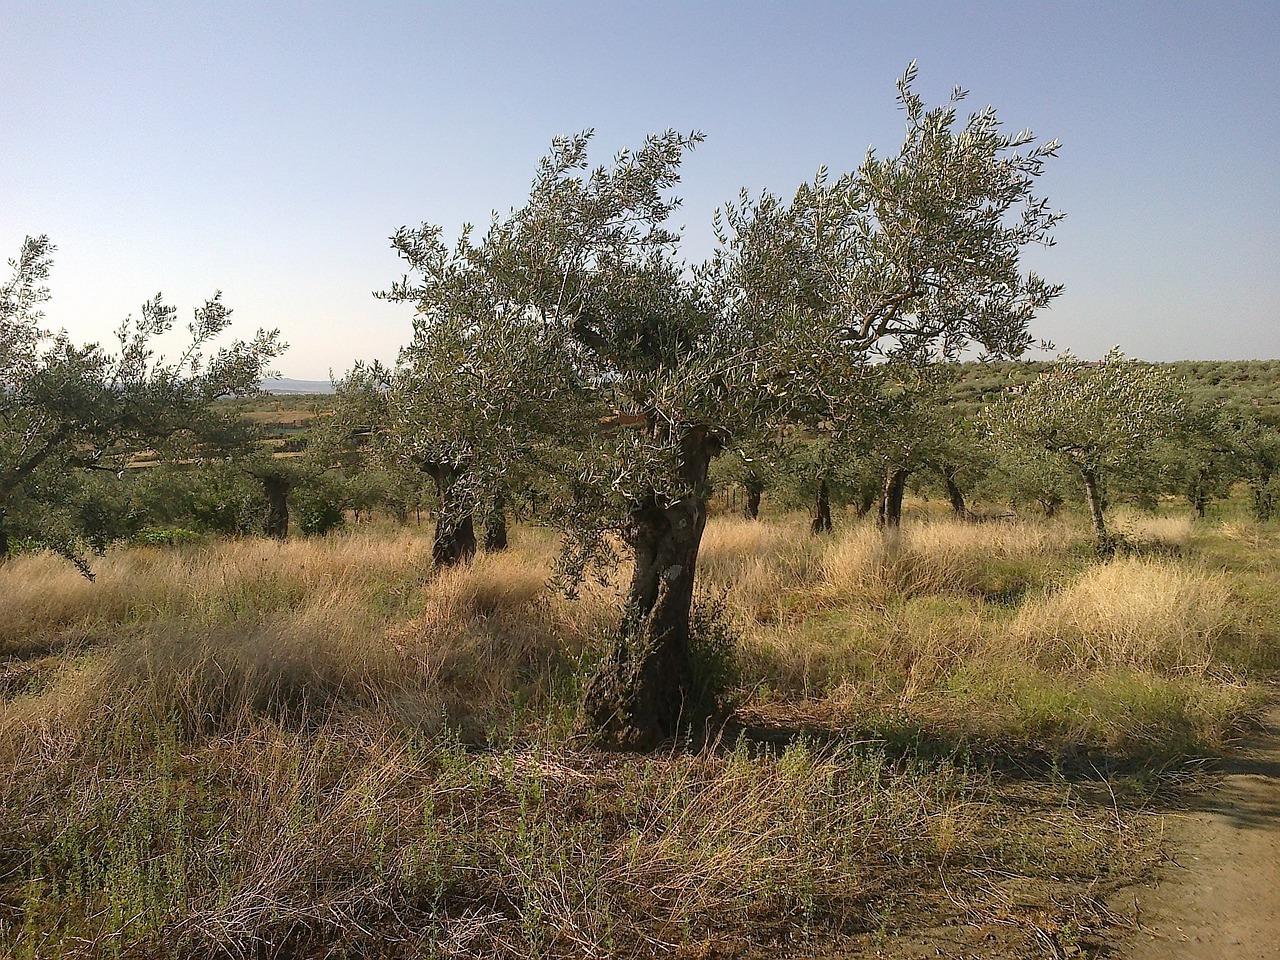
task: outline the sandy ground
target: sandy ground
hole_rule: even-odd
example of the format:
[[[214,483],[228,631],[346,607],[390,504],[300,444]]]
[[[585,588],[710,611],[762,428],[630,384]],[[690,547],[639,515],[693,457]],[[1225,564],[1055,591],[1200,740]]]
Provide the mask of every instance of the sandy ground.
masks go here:
[[[1234,759],[1220,767],[1214,783],[1189,810],[1168,816],[1172,855],[1162,867],[1157,884],[1138,892],[1130,912],[1138,929],[1116,946],[1114,956],[1128,960],[1253,960],[1280,958],[1280,705],[1266,715],[1264,729],[1241,746]]]

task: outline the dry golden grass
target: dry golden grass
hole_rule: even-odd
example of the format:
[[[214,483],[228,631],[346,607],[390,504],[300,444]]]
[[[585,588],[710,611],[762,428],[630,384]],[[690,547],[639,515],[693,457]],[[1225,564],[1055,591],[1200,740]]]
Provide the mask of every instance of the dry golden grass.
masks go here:
[[[717,517],[709,526],[699,562],[708,593],[723,599],[744,647],[742,685],[758,692],[754,716],[817,719],[863,743],[821,751],[802,742],[764,757],[742,748],[626,759],[585,752],[569,734],[584,669],[619,616],[618,590],[587,583],[576,602],[547,589],[555,543],[544,531],[517,530],[512,550],[458,570],[432,571],[425,537],[376,531],[281,544],[250,540],[183,548],[117,550],[98,563],[96,585],[49,557],[22,557],[0,569],[0,650],[61,653],[27,661],[31,676],[0,699],[0,835],[10,871],[0,879],[0,902],[22,919],[0,927],[0,950],[46,957],[89,956],[118,944],[146,956],[443,951],[460,957],[666,954],[698,950],[729,930],[758,952],[875,924],[876,904],[898,896],[990,905],[998,876],[1110,875],[1140,848],[1118,807],[1084,811],[1078,793],[1044,795],[1024,811],[987,780],[944,763],[890,764],[875,743],[997,743],[1037,749],[1205,750],[1241,719],[1252,694],[1222,666],[1220,647],[1246,627],[1228,575],[1202,568],[1193,554],[1203,529],[1151,523],[1130,539],[1178,543],[1189,556],[1088,566],[1083,525],[911,522],[894,538],[863,524],[815,539],[802,516],[762,523]]]
[[[1124,539],[1142,548],[1169,551],[1181,551],[1189,547],[1195,536],[1195,524],[1191,515],[1187,514],[1173,516],[1144,513],[1121,509],[1116,511],[1111,525]]]
[[[1230,590],[1222,576],[1195,570],[1169,561],[1124,558],[1090,568],[1062,589],[1024,604],[1011,627],[1008,656],[1038,665],[1072,671],[1090,667],[1127,667],[1141,670],[1207,673],[1214,668],[1217,643],[1232,629],[1234,617]]]
[[[556,674],[572,670],[583,651],[616,617],[616,600],[603,591],[587,589],[576,604],[547,591],[552,551],[536,536],[501,555],[481,555],[472,566],[430,573],[428,540],[404,534],[391,540],[363,534],[314,541],[237,541],[198,551],[141,549],[112,554],[100,565],[98,582],[53,578],[45,557],[26,558],[3,571],[18,588],[9,596],[11,648],[39,641],[45,648],[80,639],[96,641],[37,692],[0,706],[0,740],[20,727],[53,720],[66,729],[88,728],[103,713],[133,712],[179,720],[186,728],[227,728],[262,715],[309,724],[322,722],[335,710],[372,710],[424,731],[462,725],[475,737],[510,714],[514,702],[539,703]],[[52,585],[41,591],[31,581],[40,577]]]
[[[40,649],[78,640],[98,641],[113,625],[171,620],[213,625],[299,605],[315,597],[336,593],[357,600],[373,600],[378,590],[409,588],[430,570],[430,542],[407,532],[389,538],[386,534],[361,532],[317,540],[293,540],[282,543],[258,538],[227,541],[207,547],[136,547],[115,549],[94,563],[96,582],[89,583],[61,559],[47,554],[19,557],[0,567],[0,652]]]
[[[777,620],[784,611],[790,594],[809,586],[816,577],[824,542],[810,535],[804,517],[789,517],[780,522],[768,523],[727,517],[713,519],[707,527],[699,554],[699,576],[705,590],[713,596],[724,595],[742,627],[755,622],[763,623]]]
[[[884,533],[869,525],[856,526],[841,534],[824,554],[822,565],[826,594],[838,600],[871,599],[881,603],[893,595],[914,596],[932,593],[972,593],[999,592],[1017,584],[1004,584],[991,575],[1002,565],[1032,567],[1063,551],[1063,529],[1057,524],[998,523],[975,524],[949,520],[935,520]]]

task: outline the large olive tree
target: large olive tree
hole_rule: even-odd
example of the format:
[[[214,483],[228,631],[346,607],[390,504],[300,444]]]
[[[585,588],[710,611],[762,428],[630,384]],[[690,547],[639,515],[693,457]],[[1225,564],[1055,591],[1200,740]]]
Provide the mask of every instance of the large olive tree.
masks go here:
[[[488,294],[522,334],[558,348],[583,399],[577,423],[601,423],[565,470],[575,501],[563,511],[569,528],[568,573],[607,553],[616,533],[635,563],[614,645],[585,692],[584,716],[601,737],[631,745],[649,745],[674,735],[687,712],[692,685],[690,618],[713,459],[727,444],[779,423],[824,417],[865,385],[867,366],[878,360],[950,355],[975,341],[991,352],[1017,353],[1028,344],[1027,321],[1059,291],[1019,266],[1019,253],[1027,243],[1046,242],[1057,215],[1033,195],[1033,184],[1057,143],[1035,146],[1031,133],[1005,134],[990,107],[959,121],[959,89],[946,105],[928,110],[912,88],[914,66],[898,85],[907,130],[902,148],[888,157],[871,152],[854,171],[833,179],[822,173],[787,202],[771,194],[741,200],[718,215],[719,250],[710,262],[693,268],[677,259],[679,237],[664,227],[678,201],[669,196],[684,157],[701,136],[666,132],[592,170],[586,161],[590,134],[558,139],[538,169],[528,203],[495,221],[468,259],[486,274]],[[406,238],[430,243],[434,227]]]

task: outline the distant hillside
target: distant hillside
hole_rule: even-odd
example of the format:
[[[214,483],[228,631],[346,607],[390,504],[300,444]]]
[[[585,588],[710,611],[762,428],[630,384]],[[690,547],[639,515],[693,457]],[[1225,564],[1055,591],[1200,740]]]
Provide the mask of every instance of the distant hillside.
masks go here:
[[[274,394],[333,394],[333,386],[330,381],[298,380],[282,377],[276,378],[264,378],[259,385],[263,392]]]
[[[1180,361],[1158,365],[1185,379],[1191,396],[1205,402],[1219,401],[1230,407],[1247,411],[1263,422],[1273,426],[1280,426],[1280,360],[1249,360],[1245,361]],[[954,401],[967,413],[999,398],[1010,386],[1032,379],[1050,368],[1050,364],[1042,361],[1028,362],[970,362],[957,365],[957,382],[950,390]]]

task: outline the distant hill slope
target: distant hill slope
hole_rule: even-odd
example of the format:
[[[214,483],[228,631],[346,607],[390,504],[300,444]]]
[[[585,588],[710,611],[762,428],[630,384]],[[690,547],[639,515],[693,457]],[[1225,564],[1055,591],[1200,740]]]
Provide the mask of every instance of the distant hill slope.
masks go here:
[[[263,392],[274,394],[332,394],[334,390],[331,381],[298,380],[282,377],[264,378],[260,383],[260,387]]]
[[[1245,361],[1185,361],[1157,364],[1186,380],[1190,396],[1202,401],[1220,401],[1229,407],[1246,410],[1263,422],[1273,426],[1280,426],[1280,360],[1249,360]],[[950,388],[953,401],[966,414],[999,399],[1010,386],[1030,380],[1049,369],[1051,364],[1043,361],[1027,362],[1006,361],[1002,362],[965,362],[957,365],[957,382]]]

